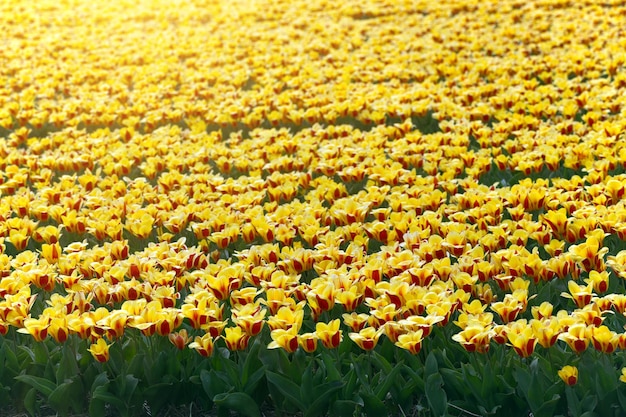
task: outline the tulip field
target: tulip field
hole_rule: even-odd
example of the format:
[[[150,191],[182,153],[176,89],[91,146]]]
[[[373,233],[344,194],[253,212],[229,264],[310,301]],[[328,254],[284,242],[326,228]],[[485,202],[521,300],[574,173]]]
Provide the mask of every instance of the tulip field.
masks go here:
[[[405,416],[626,416],[626,2],[622,0],[210,0],[6,0],[0,6],[0,416]]]

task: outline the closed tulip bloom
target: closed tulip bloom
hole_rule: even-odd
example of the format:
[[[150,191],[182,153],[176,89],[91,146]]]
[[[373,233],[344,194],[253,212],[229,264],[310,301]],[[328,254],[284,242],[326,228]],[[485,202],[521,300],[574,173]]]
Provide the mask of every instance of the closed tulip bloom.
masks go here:
[[[177,349],[182,350],[191,340],[186,329],[181,329],[180,331],[173,333],[168,334],[168,339]]]
[[[264,319],[267,310],[263,309],[257,304],[247,304],[239,308],[234,308],[231,310],[232,314],[232,319],[235,324],[243,329],[248,335],[253,336],[257,335],[262,329],[265,322]]]
[[[310,353],[314,352],[317,348],[318,341],[319,337],[316,333],[305,333],[298,336],[298,341],[299,345],[305,352]]]
[[[88,350],[97,361],[102,363],[109,361],[109,349],[110,347],[103,338],[99,338],[96,343],[91,344],[90,348]]]
[[[421,350],[423,338],[423,333],[421,329],[416,331],[410,332],[403,334],[398,337],[398,341],[394,344],[399,347],[407,350],[413,354],[418,354]]]
[[[585,280],[586,283],[591,284],[594,290],[599,293],[603,293],[608,290],[609,280],[609,271],[600,271],[593,270],[589,272],[589,278]]]
[[[325,348],[329,349],[333,349],[339,346],[342,339],[342,332],[340,329],[340,320],[336,319],[328,323],[318,322],[316,324],[316,328],[315,332]]]
[[[342,304],[347,312],[351,312],[355,310],[362,302],[364,297],[364,293],[362,289],[362,284],[357,283],[346,290],[335,292],[335,301],[340,304]]]
[[[49,243],[51,244],[46,243],[42,244],[41,252],[43,256],[49,264],[54,264],[58,261],[62,251],[60,245],[57,241],[56,243]]]
[[[412,315],[398,322],[406,329],[410,331],[423,330],[423,337],[427,337],[431,332],[434,325],[444,320],[446,317],[432,315],[424,316],[416,315]]]
[[[576,384],[578,380],[578,369],[573,366],[567,365],[558,371],[559,376],[567,385],[572,386]]]
[[[182,324],[183,320],[183,315],[175,309],[165,309],[160,312],[158,320],[156,322],[156,331],[160,336],[165,336],[172,332]]]
[[[595,294],[593,292],[593,285],[589,284],[585,286],[581,286],[571,279],[568,283],[568,288],[569,292],[562,292],[561,295],[563,297],[572,299],[576,304],[578,308],[582,308],[590,303],[592,298]]]
[[[516,319],[520,311],[522,311],[523,307],[522,303],[518,299],[514,298],[511,294],[506,294],[504,300],[501,302],[496,302],[491,304],[491,309],[497,313],[501,318],[503,323],[506,324]]]
[[[558,319],[552,318],[553,319],[541,320],[531,320],[530,324],[534,334],[537,339],[538,343],[544,348],[548,348],[554,345],[558,339],[558,335],[562,332]]]
[[[553,310],[553,306],[550,302],[544,301],[538,306],[534,306],[531,308],[531,312],[534,318],[538,320],[551,317],[552,315]]]
[[[296,300],[289,296],[287,292],[280,288],[269,288],[265,291],[266,299],[260,299],[261,303],[267,305],[271,315],[276,315],[279,309],[283,307],[294,307],[296,304]]]
[[[310,290],[307,294],[307,299],[309,300],[309,304],[315,304],[322,312],[330,310],[334,307],[335,302],[334,293],[334,285],[330,282],[319,284]]]
[[[48,328],[48,332],[57,343],[61,343],[65,342],[68,338],[69,334],[69,330],[67,324],[67,320],[64,315],[61,317],[55,317],[51,318],[49,327]]]
[[[606,326],[603,325],[599,327],[591,327],[591,342],[595,349],[604,353],[613,353],[618,346],[619,342],[619,335],[611,330]]]
[[[229,327],[224,329],[224,340],[228,349],[232,351],[244,350],[248,345],[250,337],[241,327],[235,326],[237,327]]]
[[[537,343],[537,339],[534,335],[532,330],[530,327],[526,327],[520,332],[509,332],[507,335],[509,341],[511,345],[519,356],[525,358],[531,355],[534,351],[535,347]]]
[[[589,341],[590,331],[585,323],[575,323],[570,326],[566,332],[560,334],[558,338],[566,342],[575,353],[581,353],[588,348]]]
[[[197,351],[200,355],[204,357],[208,357],[212,355],[214,348],[214,344],[213,339],[209,333],[204,334],[206,335],[200,336],[196,336],[193,342],[189,344],[189,348]]]
[[[395,320],[396,316],[398,315],[399,311],[395,304],[390,304],[379,307],[370,311],[370,322],[374,327],[378,328],[382,326],[387,322]]]

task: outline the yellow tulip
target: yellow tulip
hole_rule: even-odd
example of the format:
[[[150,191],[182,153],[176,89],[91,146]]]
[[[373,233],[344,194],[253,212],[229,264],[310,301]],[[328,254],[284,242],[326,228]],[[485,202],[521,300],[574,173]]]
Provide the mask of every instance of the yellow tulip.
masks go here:
[[[97,342],[92,344],[88,350],[92,355],[98,362],[107,362],[110,356],[109,353],[110,344],[109,346],[103,338],[98,338]]]

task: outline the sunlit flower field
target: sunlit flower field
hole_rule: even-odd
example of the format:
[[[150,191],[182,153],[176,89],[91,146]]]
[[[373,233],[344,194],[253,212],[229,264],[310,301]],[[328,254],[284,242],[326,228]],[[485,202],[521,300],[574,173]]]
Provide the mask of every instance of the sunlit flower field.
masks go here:
[[[426,416],[614,416],[626,414],[626,173],[626,1],[506,0],[249,0],[211,1],[7,0],[0,7],[0,414],[123,416],[181,415]]]

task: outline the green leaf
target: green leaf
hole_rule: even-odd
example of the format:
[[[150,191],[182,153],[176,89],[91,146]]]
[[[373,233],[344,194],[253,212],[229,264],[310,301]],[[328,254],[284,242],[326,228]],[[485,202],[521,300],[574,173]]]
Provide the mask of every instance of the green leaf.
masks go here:
[[[15,353],[9,346],[7,343],[2,343],[2,350],[6,360],[4,363],[4,367],[11,370],[14,374],[18,374],[21,369],[19,364],[18,359]]]
[[[617,390],[617,395],[619,403],[622,408],[622,409],[626,409],[626,396],[620,391],[622,390]]]
[[[233,392],[231,393],[225,393],[219,394],[213,398],[213,402],[219,406],[227,408],[240,414],[241,415],[249,417],[260,417],[261,413],[259,407],[252,397],[242,392]]]
[[[234,387],[238,391],[242,391],[242,378],[239,370],[235,362],[227,359],[222,361],[226,372],[221,372],[219,373],[222,378],[226,384],[230,387]]]
[[[581,405],[576,393],[572,387],[566,385],[565,390],[567,402],[567,407],[570,412],[572,416],[579,416],[582,414]]]
[[[435,356],[434,351],[431,351],[427,357],[424,368],[424,378],[427,379],[432,375],[437,374],[438,372],[438,365],[437,360]]]
[[[383,379],[383,383],[378,386],[375,391],[375,395],[382,400],[385,398],[391,387],[396,381],[396,379],[402,368],[402,364],[398,363],[391,371],[385,375]]]
[[[335,360],[328,351],[323,351],[321,355],[324,366],[327,374],[327,378],[330,380],[341,380],[341,375],[336,365]]]
[[[92,395],[93,399],[96,399],[114,406],[123,413],[127,411],[127,407],[126,403],[117,396],[113,394],[108,391],[108,384],[99,386],[95,389]]]
[[[345,383],[344,389],[342,390],[343,398],[351,398],[353,394],[356,390],[356,386],[358,379],[355,370],[351,368],[346,375],[344,379]]]
[[[75,375],[79,373],[77,362],[73,352],[69,345],[63,345],[62,350],[62,356],[57,369],[56,374],[56,379],[57,383],[61,383],[65,381]]]
[[[310,362],[303,374],[300,386],[300,390],[299,399],[300,397],[307,407],[310,403],[310,399],[316,397],[312,395],[313,385],[313,373],[312,366],[314,362]]]
[[[560,395],[556,394],[548,400],[547,399],[535,410],[533,410],[533,414],[539,416],[546,415],[546,416],[550,415],[550,416],[554,415],[554,412],[557,406],[560,399]]]
[[[84,398],[84,389],[82,385],[75,380],[71,380],[61,384],[52,392],[48,398],[49,405],[62,414],[67,414],[70,407],[76,412],[82,411],[82,404],[80,403],[80,399]]]
[[[136,375],[146,374],[144,361],[146,355],[142,353],[137,353],[130,361],[127,369],[127,373],[131,374]],[[164,375],[160,374],[158,375],[152,375],[157,381]]]
[[[109,382],[109,380],[106,372],[102,372],[95,377],[91,387],[91,391],[93,392],[97,387],[107,385]]]
[[[302,411],[304,411],[307,407],[303,402],[300,397],[300,388],[296,384],[285,377],[276,373],[269,371],[266,372],[266,377],[269,383],[276,387],[285,397]]]
[[[388,374],[393,371],[392,370],[392,365],[381,355],[377,352],[376,351],[372,351],[372,355],[371,357],[373,362],[378,368],[382,370],[387,374]]]
[[[468,382],[465,378],[462,372],[454,369],[442,368],[440,371],[445,385],[451,388],[462,397],[466,398],[469,397],[472,392],[467,386]]]
[[[426,388],[425,393],[431,410],[435,416],[445,416],[447,412],[447,397],[446,393],[443,389],[443,380],[440,374],[436,373],[435,374],[431,374],[427,377],[425,387]]]
[[[517,368],[514,374],[515,380],[517,384],[517,389],[520,394],[524,396],[526,395],[530,388],[532,378],[530,373],[528,370],[521,368]]]
[[[344,384],[340,381],[330,381],[330,382],[320,385],[314,388],[312,396],[315,399],[304,413],[304,417],[313,417],[321,415],[324,415],[328,408],[330,402],[333,398],[332,394],[340,390]]]
[[[143,392],[143,396],[150,406],[151,411],[156,414],[171,398],[175,396],[177,390],[173,383],[169,382],[170,383],[162,382],[164,383],[153,384],[146,388]]]
[[[30,375],[19,375],[14,378],[19,381],[27,384],[34,388],[42,394],[47,399],[50,395],[56,388],[56,384],[53,382],[47,379]]]
[[[33,350],[28,347],[23,345],[18,345],[18,349],[22,354],[23,358],[17,358],[20,363],[19,366],[20,369],[24,369],[28,363],[36,363],[35,356],[35,352],[34,354]],[[27,360],[30,359],[30,362]]]
[[[106,403],[100,399],[92,397],[89,403],[89,409],[88,407],[89,415],[92,417],[105,417],[106,415]]]
[[[121,393],[128,404],[129,403],[134,394],[139,381],[140,380],[133,375],[129,374],[124,376],[122,386],[123,388]]]
[[[262,367],[262,363],[259,357],[259,352],[261,344],[260,339],[256,339],[252,344],[250,350],[247,355],[243,364],[243,368],[241,372],[241,380],[244,387],[246,386],[251,375],[259,371],[257,370]]]
[[[495,406],[489,410],[488,410],[482,405],[478,405],[477,407],[480,413],[485,416],[490,415],[498,415],[498,410],[503,406],[499,405]]]
[[[365,392],[361,391],[360,395],[363,400],[364,404],[364,411],[368,416],[375,417],[384,416],[389,414],[387,409],[383,401],[382,401],[371,392]]]
[[[324,396],[328,396],[342,388],[344,384],[342,381],[329,381],[331,382],[324,383],[313,387],[307,394],[312,396],[314,398],[322,397]]]
[[[34,343],[32,351],[34,355],[34,362],[41,365],[45,365],[50,359],[49,353],[47,347],[44,343]]]
[[[359,365],[361,364],[355,363],[352,369],[353,369],[357,376],[361,384],[361,390],[365,389],[369,393],[373,394],[373,390],[372,390],[370,382],[363,368],[363,367]]]
[[[358,407],[364,405],[351,400],[338,400],[332,403],[331,411],[332,409],[331,415],[341,417],[350,417],[354,416]]]
[[[200,378],[203,389],[209,398],[212,398],[219,394],[224,392],[226,387],[222,384],[220,382],[214,370],[208,371],[203,369],[200,374]]]
[[[589,412],[593,412],[598,404],[598,396],[593,394],[588,394],[582,399],[581,404],[581,412],[584,414]]]
[[[37,390],[35,388],[31,388],[26,394],[24,398],[24,406],[25,408],[31,416],[34,416],[38,414],[37,412],[38,410],[37,404],[36,397]]]
[[[248,377],[244,385],[244,392],[251,396],[257,387],[259,383],[265,376],[266,367],[264,365],[257,369],[254,373]]]

